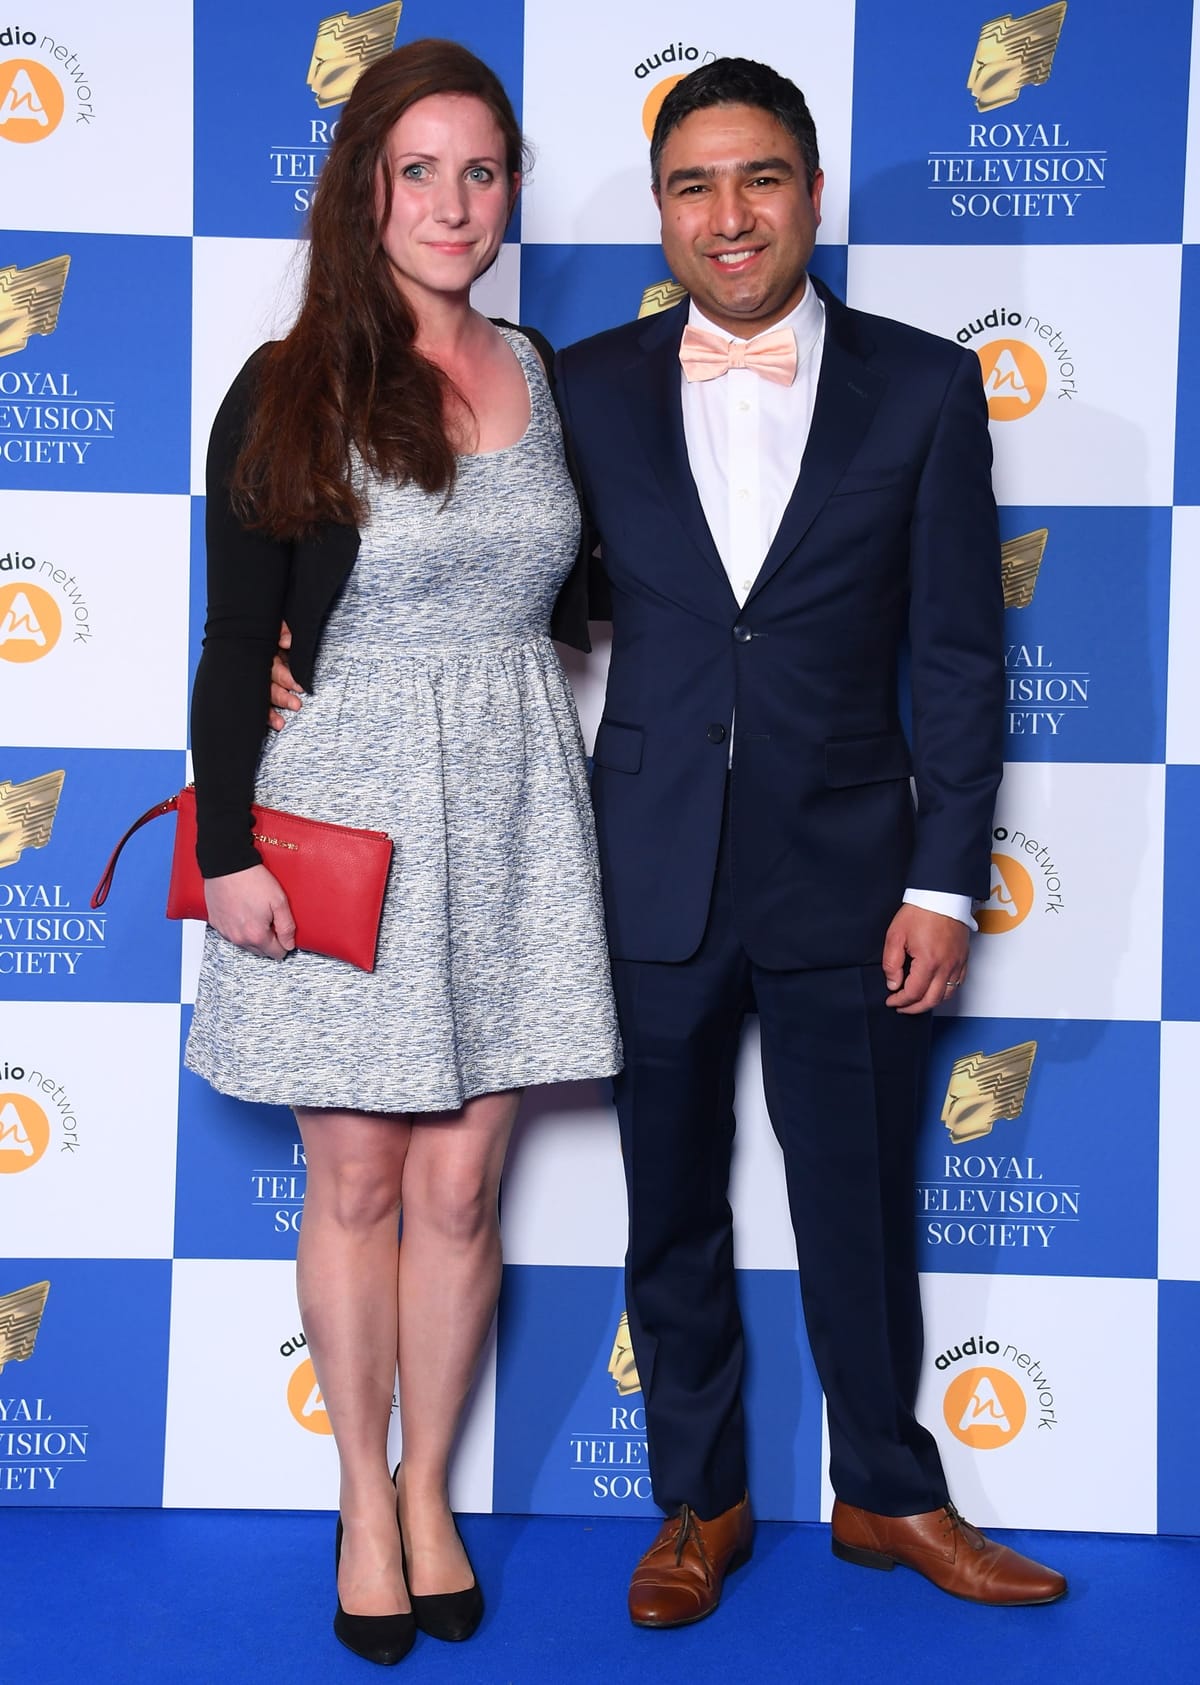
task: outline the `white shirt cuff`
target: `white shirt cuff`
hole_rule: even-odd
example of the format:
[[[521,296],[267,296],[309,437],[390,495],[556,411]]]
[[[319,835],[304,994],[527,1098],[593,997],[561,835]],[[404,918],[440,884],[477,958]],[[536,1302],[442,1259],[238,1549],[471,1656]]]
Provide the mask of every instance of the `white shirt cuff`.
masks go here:
[[[908,888],[903,897],[904,902],[963,922],[972,932],[977,931],[978,927],[972,913],[973,903],[972,898],[954,893]]]

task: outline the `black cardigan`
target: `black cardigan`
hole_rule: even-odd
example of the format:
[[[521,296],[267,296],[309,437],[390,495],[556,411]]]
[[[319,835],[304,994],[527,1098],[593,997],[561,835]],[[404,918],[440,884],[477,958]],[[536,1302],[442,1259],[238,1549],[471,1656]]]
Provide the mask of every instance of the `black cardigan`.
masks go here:
[[[323,626],[354,565],[361,537],[354,526],[326,523],[301,541],[282,541],[244,527],[232,508],[228,486],[246,428],[260,347],[240,371],[218,411],[210,436],[206,476],[207,613],[204,643],[191,698],[191,733],[197,806],[199,868],[205,878],[228,874],[261,863],[251,837],[250,809],[261,744],[267,728],[269,677],[281,621],[286,620],[292,632],[290,667],[301,688],[312,690],[315,658]],[[577,559],[556,600],[549,631],[557,640],[588,652],[588,597],[591,542],[583,537]],[[540,354],[552,383],[552,351],[540,333],[520,326]],[[568,449],[568,463],[578,484]]]

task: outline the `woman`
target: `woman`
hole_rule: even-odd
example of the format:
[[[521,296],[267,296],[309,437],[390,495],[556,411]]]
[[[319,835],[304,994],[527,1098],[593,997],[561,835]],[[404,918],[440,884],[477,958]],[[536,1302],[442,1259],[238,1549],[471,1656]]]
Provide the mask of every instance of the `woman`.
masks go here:
[[[213,426],[208,479],[209,611],[192,706],[199,845],[210,922],[186,1063],[227,1094],[294,1106],[307,1158],[308,1188],[297,1259],[301,1318],[341,1460],[336,1633],[354,1651],[382,1664],[400,1660],[418,1627],[441,1638],[466,1638],[479,1622],[483,1601],[448,1506],[447,1462],[500,1286],[497,1188],[521,1087],[610,1074],[620,1066],[582,749],[571,696],[549,639],[550,626],[584,646],[577,508],[542,362],[527,334],[471,310],[470,285],[496,258],[520,184],[522,141],[510,103],[492,72],[457,44],[427,39],[402,48],[364,73],[344,110],[313,209],[307,295],[292,333],[257,353],[237,379]],[[390,831],[396,848],[374,974],[294,949],[287,899],[252,845],[250,800],[312,817]],[[272,656],[281,619],[292,627],[291,668],[311,697],[286,730],[262,744]],[[404,1460],[391,1479],[385,1447],[397,1367]]]

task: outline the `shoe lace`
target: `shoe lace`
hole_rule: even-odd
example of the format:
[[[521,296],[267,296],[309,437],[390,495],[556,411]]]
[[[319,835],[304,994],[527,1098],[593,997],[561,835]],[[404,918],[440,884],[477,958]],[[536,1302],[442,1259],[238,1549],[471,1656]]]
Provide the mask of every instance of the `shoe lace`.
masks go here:
[[[947,1502],[944,1508],[942,1526],[945,1537],[954,1532],[959,1533],[970,1548],[978,1552],[985,1548],[986,1540],[980,1531],[962,1517],[953,1503]]]
[[[679,1518],[679,1526],[675,1541],[675,1561],[677,1566],[681,1564],[683,1552],[690,1541],[702,1564],[706,1577],[711,1579],[712,1569],[705,1550],[701,1533],[697,1524],[698,1519],[687,1503],[681,1506]]]

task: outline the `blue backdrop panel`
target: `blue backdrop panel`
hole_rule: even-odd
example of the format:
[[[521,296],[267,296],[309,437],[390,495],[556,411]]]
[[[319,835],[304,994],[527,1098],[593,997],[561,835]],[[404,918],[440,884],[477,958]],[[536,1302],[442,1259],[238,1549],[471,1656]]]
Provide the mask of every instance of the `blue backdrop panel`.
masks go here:
[[[1006,611],[1008,760],[1157,762],[1164,759],[1172,516],[1167,509],[1005,508],[1001,513],[1001,534],[1006,541],[1045,528],[1046,546],[1031,604]]]
[[[920,1142],[917,1207],[921,1270],[1008,1275],[1155,1277],[1157,1269],[1158,1132],[1137,1122],[1158,1113],[1159,1025],[1150,1023],[963,1018],[936,1023],[929,1086],[930,1113]],[[985,1137],[955,1144],[937,1117],[956,1061],[976,1052],[993,1053],[1031,1041],[1037,1043],[1023,1109],[1017,1120],[1000,1119]],[[1120,1151],[1097,1151],[1097,1143],[1120,1140]]]
[[[1166,769],[1166,804],[1164,850],[1164,900],[1171,913],[1163,922],[1163,1018],[1171,1020],[1200,1020],[1200,897],[1196,896],[1197,840],[1200,835],[1200,766],[1178,765]]]
[[[495,1508],[593,1513],[651,1513],[642,1392],[621,1392],[608,1366],[623,1306],[623,1280],[620,1270],[531,1268],[507,1268],[498,1337]],[[804,1329],[797,1282],[792,1272],[746,1269],[739,1274],[739,1295],[749,1354],[745,1390],[749,1468],[756,1512],[765,1517],[819,1515],[822,1398]]]
[[[622,1393],[607,1367],[624,1305],[622,1272],[614,1269],[507,1266],[498,1328],[494,1500],[497,1510],[587,1514],[654,1514],[646,1452],[641,1390]]]
[[[1130,9],[1119,0],[1067,6],[1050,77],[1043,86],[1025,85],[1015,101],[981,112],[968,88],[982,24],[994,17],[1030,15],[964,7],[956,0],[933,0],[922,8],[919,48],[910,12],[881,0],[859,0],[856,10],[851,240],[867,244],[1082,244],[1179,241],[1182,229],[1188,66],[1192,16],[1191,0],[1162,0],[1137,12],[1137,58],[1155,68],[1152,76],[1130,75]],[[1122,89],[1122,98],[1098,98],[1099,89]]]
[[[164,918],[173,824],[167,819],[134,840],[123,856],[113,896],[103,908],[93,911],[88,904],[110,850],[133,817],[178,790],[183,781],[184,759],[182,752],[7,749],[0,764],[0,776],[17,786],[57,769],[66,772],[51,835],[44,848],[27,848],[0,878],[0,999],[45,1000],[178,1001],[180,984],[180,927]]]
[[[207,0],[198,8],[195,47],[196,82],[202,101],[219,92],[220,106],[234,118],[208,125],[195,153],[195,233],[201,235],[296,237],[300,234],[341,106],[319,107],[306,81],[318,25],[338,10],[319,3],[296,5],[293,0],[265,0],[250,8],[236,0]],[[475,0],[442,0],[435,10],[408,1],[400,16],[395,45],[427,35],[456,39],[481,56],[499,75],[521,117],[523,0],[501,0],[483,7]]]
[[[1158,1327],[1159,1345],[1158,1397],[1159,1401],[1159,1500],[1158,1523],[1160,1533],[1200,1534],[1200,1458],[1196,1453],[1196,1400],[1200,1392],[1200,1282],[1161,1281],[1159,1285]]]
[[[28,490],[186,492],[188,488],[191,300],[191,240],[105,235],[27,233],[0,235],[0,264],[23,269],[65,255],[71,257],[54,335],[32,334],[24,349],[0,361],[0,450],[4,485]]]
[[[0,1266],[0,1298],[46,1281],[50,1287],[31,1356],[6,1366],[0,1392],[0,1503],[31,1505],[155,1506],[161,1503],[171,1275],[170,1261],[7,1259]]]
[[[1200,505],[1200,384],[1194,376],[1200,364],[1200,247],[1185,244],[1182,254],[1182,267],[1179,338],[1179,375],[1177,406],[1174,499],[1178,505]]]
[[[285,1107],[247,1106],[220,1094],[188,1070],[181,1068],[174,1250],[176,1257],[293,1259],[306,1184],[306,1169],[293,1113]],[[191,1008],[182,1009],[181,1055],[191,1021]]]

